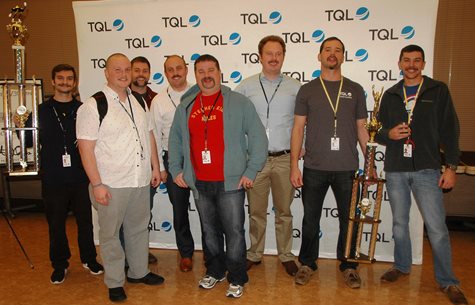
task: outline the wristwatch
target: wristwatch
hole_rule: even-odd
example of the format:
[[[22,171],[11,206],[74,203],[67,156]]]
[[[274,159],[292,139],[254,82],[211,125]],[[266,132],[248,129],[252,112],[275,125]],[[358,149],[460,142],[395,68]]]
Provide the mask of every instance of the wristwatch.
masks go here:
[[[446,164],[446,168],[450,169],[454,171],[458,170],[457,169],[457,165],[451,164]]]

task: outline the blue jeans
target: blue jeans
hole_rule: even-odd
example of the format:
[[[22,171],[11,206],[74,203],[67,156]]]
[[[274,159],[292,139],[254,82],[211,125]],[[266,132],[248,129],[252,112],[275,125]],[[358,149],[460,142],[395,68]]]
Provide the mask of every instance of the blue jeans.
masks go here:
[[[302,225],[302,239],[299,257],[299,261],[303,264],[315,270],[317,269],[316,261],[319,255],[320,221],[324,200],[330,186],[335,196],[337,205],[339,222],[339,234],[337,246],[337,257],[341,262],[339,267],[341,271],[351,268],[355,270],[359,264],[352,262],[346,262],[344,256],[349,219],[349,214],[352,192],[352,187],[354,171],[323,171],[310,169],[304,167],[303,174],[302,200],[304,209],[304,213]]]
[[[206,246],[204,250],[206,258],[205,265],[207,269],[206,274],[214,277],[220,279],[228,272],[227,277],[228,281],[233,284],[243,285],[248,281],[248,277],[246,267],[246,248],[244,232],[244,222],[245,218],[244,205],[245,192],[244,189],[228,191],[224,191],[224,182],[213,182],[197,180],[195,184],[199,194],[199,198],[195,201],[199,214],[203,236]],[[224,241],[226,241],[226,254],[224,250]]]
[[[386,182],[393,218],[393,236],[395,244],[394,251],[394,267],[402,272],[409,273],[411,268],[412,260],[412,252],[410,235],[409,230],[409,215],[411,204],[411,190],[413,193],[417,204],[423,218],[431,246],[433,255],[435,276],[438,283],[441,287],[445,287],[449,285],[458,285],[459,281],[456,279],[452,269],[452,263],[451,248],[448,230],[445,221],[446,216],[444,207],[442,190],[438,187],[438,183],[440,176],[440,171],[433,169],[427,169],[414,172],[386,172]]]

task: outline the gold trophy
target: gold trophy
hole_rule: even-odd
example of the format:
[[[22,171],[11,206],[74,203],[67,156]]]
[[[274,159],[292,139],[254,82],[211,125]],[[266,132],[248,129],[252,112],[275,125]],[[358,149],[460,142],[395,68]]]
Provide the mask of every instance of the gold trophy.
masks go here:
[[[379,111],[380,102],[384,88],[377,92],[373,84],[372,93],[374,100],[374,108],[369,120],[365,125],[370,137],[366,147],[364,171],[363,175],[355,177],[353,181],[349,220],[345,252],[345,258],[347,261],[367,263],[371,263],[375,262],[374,255],[376,243],[378,228],[380,221],[380,212],[383,193],[384,179],[377,178],[374,159],[376,150],[378,144],[374,141],[375,136],[382,126],[381,122],[376,119]],[[361,247],[364,224],[371,228],[369,246],[367,254],[361,253]],[[372,185],[376,185],[376,189],[374,203],[370,197],[369,189]],[[372,215],[369,215],[371,211],[371,206],[374,206]]]
[[[5,153],[6,173],[10,176],[14,176],[37,175],[39,171],[39,150],[38,127],[38,106],[42,98],[41,81],[35,79],[25,80],[25,48],[24,44],[28,35],[27,28],[23,23],[27,10],[27,5],[25,1],[22,5],[18,5],[12,8],[9,17],[12,21],[6,27],[13,42],[12,48],[14,52],[15,72],[15,79],[0,81],[0,88],[3,93],[3,113],[4,125],[2,129],[5,134]],[[29,161],[25,138],[25,134],[27,131],[32,133],[33,146],[32,149],[32,154]],[[19,144],[16,148],[13,142],[15,132],[18,136]],[[26,126],[26,122],[31,115],[31,126]]]

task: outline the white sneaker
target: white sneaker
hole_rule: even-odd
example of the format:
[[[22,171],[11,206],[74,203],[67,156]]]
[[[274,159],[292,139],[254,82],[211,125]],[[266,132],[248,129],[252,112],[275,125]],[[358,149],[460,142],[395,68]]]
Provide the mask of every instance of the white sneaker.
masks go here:
[[[239,285],[236,285],[231,283],[229,286],[227,292],[226,290],[226,295],[227,297],[238,298],[242,296],[243,292],[243,286]]]
[[[205,275],[199,282],[199,287],[202,288],[207,289],[211,289],[219,282],[223,281],[225,278],[225,276],[224,275],[221,279],[217,279],[212,276],[208,275]]]

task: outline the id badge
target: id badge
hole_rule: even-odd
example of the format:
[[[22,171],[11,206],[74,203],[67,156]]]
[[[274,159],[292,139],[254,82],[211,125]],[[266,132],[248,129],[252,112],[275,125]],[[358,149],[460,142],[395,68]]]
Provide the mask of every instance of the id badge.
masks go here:
[[[339,151],[339,137],[332,137],[331,140],[331,150],[334,151]]]
[[[205,164],[210,164],[211,162],[211,158],[210,151],[206,150],[205,150],[203,151],[202,152],[202,163]]]
[[[68,154],[63,154],[62,157],[63,167],[71,167],[71,156]]]
[[[408,143],[406,143],[405,145],[404,143],[403,150],[403,156],[409,158],[413,157],[412,156],[412,148],[413,150],[412,144]]]

